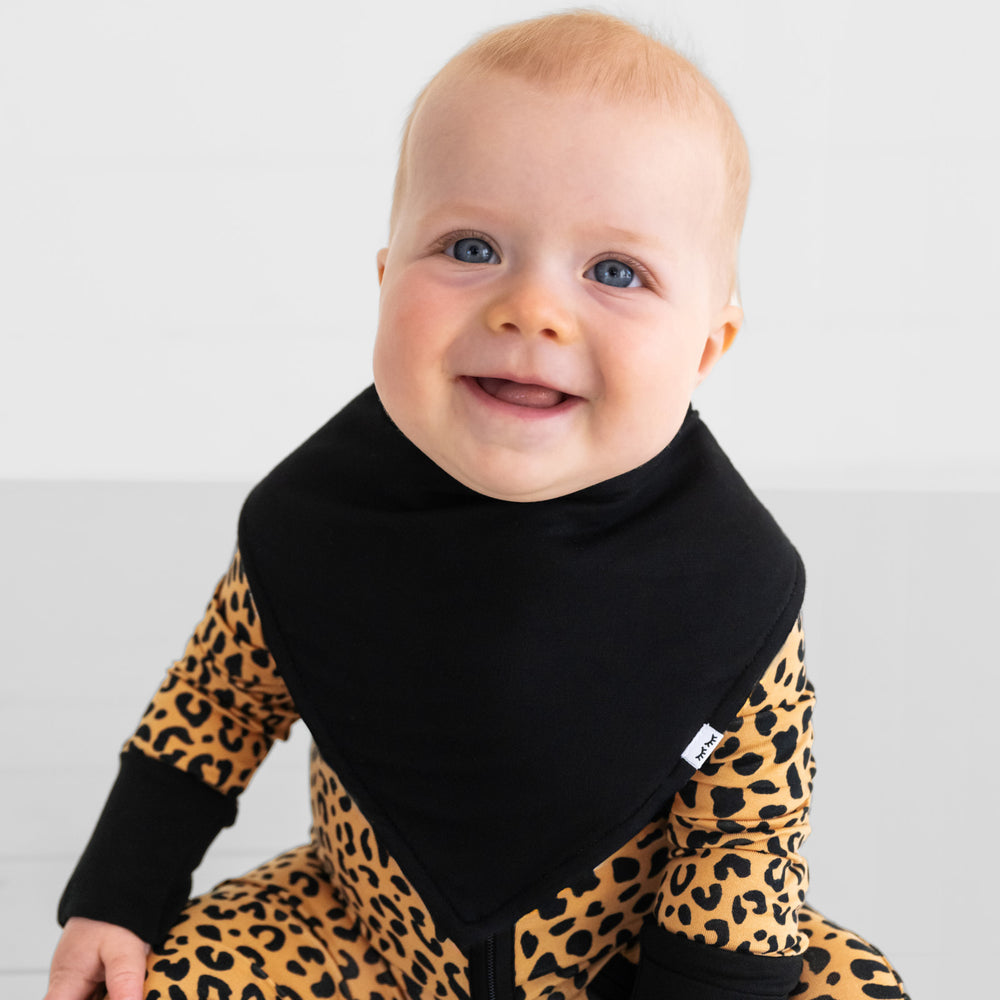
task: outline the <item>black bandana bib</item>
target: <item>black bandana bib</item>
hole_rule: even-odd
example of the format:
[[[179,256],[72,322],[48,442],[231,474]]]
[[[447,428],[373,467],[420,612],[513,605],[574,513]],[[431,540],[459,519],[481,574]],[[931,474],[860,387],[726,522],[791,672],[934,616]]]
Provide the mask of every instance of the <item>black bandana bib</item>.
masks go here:
[[[511,923],[609,856],[668,804],[695,769],[682,755],[705,724],[721,731],[729,724],[790,631],[801,605],[805,577],[798,554],[734,469],[693,409],[670,445],[650,462],[619,477],[562,498],[517,504],[481,496],[449,477],[398,432],[370,387],[271,472],[251,493],[241,515],[239,544],[268,645],[323,758],[333,767],[433,914],[438,930],[465,946]]]

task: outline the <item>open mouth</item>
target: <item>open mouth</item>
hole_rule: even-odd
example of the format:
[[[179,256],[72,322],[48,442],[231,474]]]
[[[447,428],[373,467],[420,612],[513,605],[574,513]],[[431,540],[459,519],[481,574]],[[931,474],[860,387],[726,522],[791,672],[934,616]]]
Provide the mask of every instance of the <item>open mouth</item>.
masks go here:
[[[525,383],[496,377],[477,377],[473,379],[483,391],[492,397],[508,404],[534,409],[551,409],[571,398],[569,394],[548,386],[531,383]]]

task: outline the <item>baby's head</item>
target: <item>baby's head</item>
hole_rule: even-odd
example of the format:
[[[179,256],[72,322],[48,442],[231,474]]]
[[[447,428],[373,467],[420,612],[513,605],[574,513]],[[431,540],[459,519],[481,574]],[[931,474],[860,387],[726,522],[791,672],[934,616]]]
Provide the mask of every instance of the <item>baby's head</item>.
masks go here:
[[[409,439],[452,476],[480,493],[509,500],[544,500],[585,488],[640,466],[668,445],[684,418],[694,387],[704,378],[738,331],[743,315],[734,301],[737,255],[749,177],[745,144],[732,114],[709,82],[677,53],[628,24],[602,14],[581,12],[547,17],[491,32],[452,59],[420,95],[405,129],[387,247],[379,253],[380,313],[374,363],[376,387],[390,416]]]

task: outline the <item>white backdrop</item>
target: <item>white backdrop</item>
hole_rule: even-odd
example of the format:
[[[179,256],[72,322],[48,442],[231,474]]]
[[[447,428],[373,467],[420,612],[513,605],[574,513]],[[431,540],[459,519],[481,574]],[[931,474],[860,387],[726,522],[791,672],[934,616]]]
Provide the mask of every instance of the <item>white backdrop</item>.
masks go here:
[[[415,92],[451,53],[485,27],[559,7],[536,0],[428,0],[386,8],[385,3],[2,0],[0,15],[0,477],[253,481],[366,383],[377,298],[374,255],[384,240],[398,131]],[[1000,441],[993,375],[999,356],[994,295],[998,265],[1000,130],[994,104],[1000,85],[989,8],[973,3],[632,1],[608,8],[651,23],[706,69],[732,103],[751,146],[755,178],[742,256],[746,328],[697,400],[706,418],[756,487],[1000,489]]]

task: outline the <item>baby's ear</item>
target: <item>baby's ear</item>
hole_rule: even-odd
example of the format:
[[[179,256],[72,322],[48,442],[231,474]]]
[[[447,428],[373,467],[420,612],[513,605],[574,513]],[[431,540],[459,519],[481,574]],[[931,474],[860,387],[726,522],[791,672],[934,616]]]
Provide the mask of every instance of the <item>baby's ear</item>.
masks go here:
[[[730,347],[743,322],[743,310],[739,305],[731,304],[724,307],[714,318],[698,369],[698,383],[703,380],[721,357]]]
[[[383,247],[377,253],[377,263],[378,281],[381,286],[386,264],[386,260],[388,252],[388,248]]]

